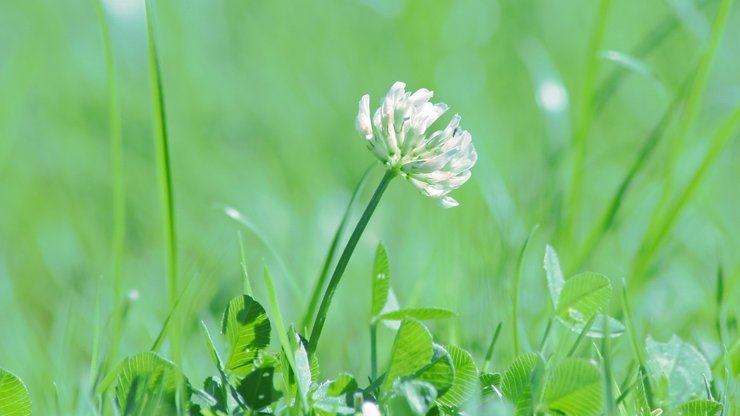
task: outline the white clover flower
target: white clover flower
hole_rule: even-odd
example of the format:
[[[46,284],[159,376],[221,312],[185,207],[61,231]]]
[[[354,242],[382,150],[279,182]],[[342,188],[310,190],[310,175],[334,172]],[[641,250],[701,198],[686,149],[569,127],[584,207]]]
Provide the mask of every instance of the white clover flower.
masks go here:
[[[373,403],[374,402],[365,401],[362,405],[362,416],[382,416],[382,414],[377,404]]]
[[[471,175],[470,171],[478,158],[473,145],[471,135],[459,127],[460,116],[456,114],[446,128],[427,134],[428,128],[449,108],[443,103],[433,104],[429,101],[434,93],[426,89],[420,89],[413,93],[405,91],[405,83],[396,81],[383,99],[381,105],[370,119],[369,95],[364,95],[359,102],[359,111],[356,121],[356,128],[365,139],[369,148],[388,168],[396,171],[421,190],[422,194],[437,200],[443,208],[458,206],[458,201],[447,195],[468,180]]]

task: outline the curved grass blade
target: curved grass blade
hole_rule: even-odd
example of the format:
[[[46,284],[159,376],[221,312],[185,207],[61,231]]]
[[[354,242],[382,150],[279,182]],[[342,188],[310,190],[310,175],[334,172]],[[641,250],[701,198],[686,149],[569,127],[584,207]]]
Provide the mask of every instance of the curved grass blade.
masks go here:
[[[580,105],[573,137],[572,148],[573,153],[570,186],[567,191],[565,211],[567,215],[563,226],[565,241],[571,240],[575,233],[577,221],[580,216],[581,194],[583,186],[583,169],[586,157],[588,137],[593,118],[594,102],[594,91],[596,79],[600,66],[599,52],[602,46],[606,31],[606,25],[612,0],[600,0],[597,15],[594,31],[591,37],[587,56],[587,60],[580,100]]]
[[[228,206],[222,206],[221,208],[226,215],[241,224],[257,238],[269,252],[271,256],[275,259],[285,275],[289,284],[289,286],[295,299],[299,299],[303,296],[301,290],[297,283],[297,281],[291,273],[283,259],[261,230],[255,226],[252,222],[236,209]]]

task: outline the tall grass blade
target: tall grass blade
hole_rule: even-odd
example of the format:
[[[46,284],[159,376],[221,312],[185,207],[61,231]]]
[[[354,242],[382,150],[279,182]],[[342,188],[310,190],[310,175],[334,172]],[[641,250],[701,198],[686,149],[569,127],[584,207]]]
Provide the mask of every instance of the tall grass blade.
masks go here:
[[[146,11],[147,33],[149,56],[149,65],[154,113],[154,125],[160,194],[162,206],[163,229],[167,260],[167,279],[170,305],[170,309],[174,310],[178,302],[177,261],[176,235],[174,201],[169,144],[166,116],[166,111],[160,69],[153,28],[153,13],[151,0],[146,0]],[[173,360],[179,365],[181,360],[179,324],[175,324],[171,332]]]
[[[638,337],[631,308],[629,302],[626,282],[623,280],[622,291],[622,295],[621,299],[626,325],[632,346],[634,356],[638,363],[638,390],[641,386],[644,391],[646,401],[650,409],[643,409],[643,415],[649,415],[654,403],[651,384],[647,374],[646,353],[642,341]]]
[[[95,0],[96,12],[102,35],[105,52],[108,99],[111,168],[113,197],[112,205],[113,223],[112,254],[113,258],[113,293],[115,302],[121,302],[122,274],[122,268],[125,238],[125,187],[123,167],[123,141],[114,56],[110,31],[102,0]]]
[[[686,100],[686,104],[675,135],[672,139],[666,169],[666,175],[663,179],[663,187],[660,199],[652,214],[649,227],[644,237],[642,246],[633,268],[633,277],[639,279],[645,268],[655,252],[655,247],[660,241],[667,230],[665,226],[667,222],[662,219],[668,216],[676,216],[672,208],[667,210],[673,190],[678,159],[682,149],[698,115],[700,106],[705,94],[711,68],[718,51],[720,43],[727,24],[734,0],[722,0],[716,17],[712,27],[708,46],[699,63],[696,74]]]
[[[108,104],[108,111],[110,142],[110,151],[112,186],[112,203],[113,231],[111,247],[113,264],[112,275],[113,305],[121,305],[125,300],[122,295],[123,277],[123,263],[125,244],[126,215],[125,210],[125,185],[123,165],[123,142],[119,100],[114,55],[110,29],[102,0],[95,0],[96,15],[100,28],[105,52]],[[110,329],[107,359],[115,360],[118,354],[118,350],[122,333],[122,322],[117,318],[123,316],[115,312]],[[97,366],[97,354],[99,341],[96,341],[92,361],[93,366]],[[97,314],[101,313],[98,304]],[[95,338],[100,338],[98,333]],[[101,366],[107,366],[103,362]],[[97,379],[97,374],[93,380]]]
[[[600,65],[599,51],[601,50],[606,30],[607,19],[612,1],[608,0],[600,0],[595,27],[589,45],[585,75],[583,81],[579,111],[572,144],[573,160],[570,184],[565,210],[568,214],[563,228],[565,241],[571,240],[575,234],[575,230],[580,214],[580,203],[583,184],[583,171],[587,150],[587,140],[593,118],[594,88]]]
[[[300,376],[297,372],[297,368],[295,358],[288,335],[287,329],[284,323],[281,312],[277,295],[272,277],[266,264],[265,266],[263,274],[274,321],[276,329],[284,355],[290,366],[297,380]]]
[[[661,215],[655,215],[645,238],[633,267],[632,277],[638,282],[642,281],[643,274],[649,262],[686,205],[691,199],[701,184],[706,174],[716,161],[734,135],[736,129],[740,124],[740,105],[723,124],[711,141],[709,149],[686,186],[679,194],[674,203]]]
[[[694,73],[693,71],[688,77],[668,108],[663,114],[657,125],[652,129],[648,137],[641,147],[637,157],[621,182],[605,211],[601,215],[595,226],[591,230],[579,250],[574,263],[576,268],[580,268],[588,254],[597,248],[602,239],[611,228],[629,190],[637,174],[643,170],[647,162],[671,123],[678,113]]]

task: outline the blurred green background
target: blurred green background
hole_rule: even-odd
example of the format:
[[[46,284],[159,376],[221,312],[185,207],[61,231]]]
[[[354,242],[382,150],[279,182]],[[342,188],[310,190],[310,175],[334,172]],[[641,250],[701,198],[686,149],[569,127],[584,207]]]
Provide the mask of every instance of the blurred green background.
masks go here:
[[[203,319],[215,334],[226,301],[241,292],[238,230],[242,232],[256,297],[267,305],[261,266],[268,263],[276,280],[285,319],[299,322],[324,256],[343,211],[364,170],[376,161],[353,128],[358,99],[369,92],[373,109],[394,81],[406,81],[409,89],[428,88],[452,108],[441,123],[457,112],[472,136],[480,157],[471,180],[453,195],[461,206],[443,210],[400,179],[391,184],[357,249],[333,304],[318,355],[327,378],[344,368],[363,380],[369,371],[368,330],[370,271],[375,247],[382,239],[391,254],[392,285],[402,306],[442,306],[458,310],[461,318],[433,325],[437,341],[460,343],[480,361],[497,322],[504,321],[504,337],[510,336],[511,289],[517,254],[530,228],[540,223],[524,261],[520,320],[528,343],[538,343],[546,324],[549,299],[541,265],[545,243],[554,243],[566,268],[573,268],[578,247],[609,201],[647,137],[704,51],[719,1],[615,1],[608,16],[603,49],[628,54],[664,25],[674,25],[633,70],[611,59],[601,59],[596,87],[617,70],[623,75],[606,105],[592,120],[576,236],[567,240],[558,236],[570,173],[567,155],[577,117],[597,2],[585,0],[346,0],[342,1],[154,0],[153,7],[169,127],[178,239],[180,287],[189,287],[183,305],[186,373],[195,383],[213,372],[197,322]],[[0,1],[0,366],[15,372],[28,384],[38,414],[49,414],[56,390],[65,413],[86,408],[98,291],[104,348],[112,309],[112,189],[108,100],[104,46],[93,0]],[[640,330],[662,340],[675,332],[694,343],[712,359],[719,353],[714,326],[715,273],[720,263],[724,268],[731,321],[737,317],[740,294],[740,143],[733,138],[658,249],[640,287],[631,292]],[[124,289],[140,294],[130,307],[119,358],[149,348],[169,311],[153,130],[144,5],[140,0],[105,0],[111,30],[123,131],[126,209]],[[661,191],[669,149],[663,140],[631,187],[614,226],[578,269],[608,274],[616,288],[628,274]],[[692,175],[718,125],[740,100],[740,9],[735,6],[713,67],[698,119],[680,153],[676,190]],[[224,205],[238,210],[259,229],[283,260],[278,260],[258,237],[225,215]],[[493,363],[501,367],[511,359],[511,342],[501,341]],[[364,206],[382,171],[377,166],[359,202]],[[382,331],[381,345],[389,345],[394,333]],[[616,348],[627,350],[626,338]]]

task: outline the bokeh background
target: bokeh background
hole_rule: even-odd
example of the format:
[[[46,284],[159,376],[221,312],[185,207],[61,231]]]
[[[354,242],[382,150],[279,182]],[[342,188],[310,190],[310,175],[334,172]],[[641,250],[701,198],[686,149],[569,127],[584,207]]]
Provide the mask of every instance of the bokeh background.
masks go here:
[[[285,318],[298,324],[340,216],[365,169],[375,162],[353,127],[359,96],[369,92],[373,108],[394,81],[406,81],[410,89],[428,88],[452,108],[441,123],[457,112],[472,135],[480,157],[471,180],[453,195],[461,205],[445,211],[400,179],[391,184],[355,253],[330,313],[319,354],[327,378],[344,368],[363,380],[369,369],[368,334],[370,271],[376,245],[383,240],[390,254],[392,285],[402,306],[443,306],[459,311],[459,319],[433,324],[436,341],[458,343],[481,360],[497,322],[504,321],[503,339],[510,338],[511,290],[517,255],[531,227],[539,225],[523,261],[520,320],[527,343],[538,344],[550,309],[542,263],[545,244],[553,243],[565,268],[606,273],[617,289],[628,276],[665,179],[668,147],[663,140],[629,190],[614,226],[579,266],[571,264],[588,231],[607,204],[645,141],[705,49],[718,0],[617,1],[610,9],[596,86],[617,73],[620,81],[591,123],[577,231],[569,240],[559,236],[569,175],[568,154],[582,97],[588,46],[595,22],[597,2],[586,0],[319,0],[310,2],[233,0],[153,0],[154,18],[169,125],[181,286],[188,288],[183,301],[184,371],[196,383],[213,372],[197,321],[204,320],[215,334],[225,302],[241,292],[238,231],[242,233],[256,297],[267,305],[261,270],[266,263],[275,277]],[[112,186],[108,99],[104,46],[94,0],[0,1],[0,366],[15,372],[28,384],[38,414],[48,414],[57,396],[64,412],[86,410],[92,348],[98,327],[105,343],[115,300],[112,296]],[[717,266],[723,266],[731,322],[737,317],[740,294],[740,143],[734,137],[678,218],[631,295],[640,331],[665,341],[673,332],[698,345],[711,359],[717,352],[714,302]],[[144,5],[141,0],[104,0],[112,37],[123,133],[126,215],[124,289],[132,298],[118,357],[149,349],[169,311],[161,211],[157,182]],[[692,176],[720,122],[740,103],[740,7],[735,6],[713,67],[697,122],[681,149],[676,191]],[[503,367],[511,358],[511,341],[500,341],[493,366]],[[265,238],[224,215],[224,205],[238,210]],[[666,26],[670,30],[639,57],[634,49]],[[364,205],[383,170],[376,166],[358,205]],[[394,332],[382,330],[381,345],[389,346]],[[615,348],[627,350],[626,338]]]

